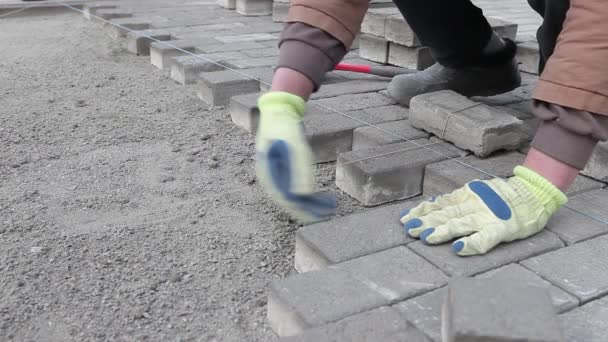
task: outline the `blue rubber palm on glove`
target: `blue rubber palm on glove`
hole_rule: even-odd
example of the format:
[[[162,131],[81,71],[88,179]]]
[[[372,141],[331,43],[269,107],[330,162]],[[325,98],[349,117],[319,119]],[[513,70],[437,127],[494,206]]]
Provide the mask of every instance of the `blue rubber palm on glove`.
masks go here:
[[[257,161],[256,166],[257,175],[260,181],[269,191],[274,201],[296,218],[303,222],[312,222],[324,220],[335,213],[336,201],[331,194],[314,192],[314,181],[313,154],[304,134],[302,120],[305,108],[305,101],[300,97],[286,92],[270,92],[261,96],[258,101],[258,105],[260,112],[260,121],[256,138]]]
[[[567,200],[566,196],[555,186],[532,170],[519,166],[514,169],[514,176],[505,181],[498,179],[483,181],[476,180],[451,193],[423,203],[412,209],[404,211],[401,215],[401,221],[409,235],[420,239],[427,244],[439,244],[458,238],[452,245],[453,251],[462,256],[486,253],[500,243],[526,238],[542,230],[550,218]]]

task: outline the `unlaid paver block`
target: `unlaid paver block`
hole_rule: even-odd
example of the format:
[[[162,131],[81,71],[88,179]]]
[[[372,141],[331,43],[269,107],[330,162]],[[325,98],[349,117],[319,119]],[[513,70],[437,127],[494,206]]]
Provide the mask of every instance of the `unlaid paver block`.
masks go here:
[[[227,68],[236,68],[235,66],[224,60],[212,57],[206,54],[202,54],[198,55],[188,55],[172,57],[171,70],[171,78],[181,84],[192,84],[196,83],[198,75],[202,72],[208,72],[225,70]]]
[[[413,141],[380,146],[344,153],[339,156],[336,168],[336,185],[342,190],[366,206],[372,206],[415,196],[421,194],[425,165],[444,160],[448,157],[454,158],[467,154],[446,143],[433,143],[425,139]]]
[[[523,154],[516,152],[508,152],[493,156],[485,159],[481,159],[475,156],[469,156],[452,160],[447,160],[428,165],[427,164],[423,186],[423,192],[425,197],[430,197],[449,193],[476,179],[483,180],[494,178],[493,176],[504,178],[512,176],[514,167],[522,164],[525,158]]]
[[[236,0],[236,12],[242,15],[249,16],[257,16],[268,15],[272,14],[272,10],[273,0]]]
[[[537,234],[525,239],[499,245],[484,255],[462,257],[453,252],[451,244],[447,243],[442,245],[426,245],[420,241],[418,241],[408,244],[408,248],[410,248],[423,257],[428,260],[447,274],[451,276],[469,276],[474,275],[500,267],[510,263],[517,262],[531,257],[558,249],[564,246],[560,239],[553,233],[547,230],[544,230]]]
[[[172,35],[169,31],[160,29],[150,29],[152,30],[147,30],[128,32],[126,35],[126,40],[127,50],[131,52],[140,56],[146,56],[150,55],[150,44],[156,41],[168,41],[172,39]]]
[[[403,319],[399,312],[392,308],[388,307],[382,307],[369,311],[365,312],[343,319],[339,321],[315,328],[310,329],[299,335],[282,338],[280,342],[318,342],[322,341],[345,342],[367,342],[371,341],[394,342],[431,342],[421,332]]]
[[[402,120],[370,126],[362,127],[355,129],[353,136],[352,150],[360,150],[382,145],[385,145],[418,139],[429,138],[430,135],[426,132],[413,128],[407,119],[406,120]]]
[[[389,97],[379,93],[373,92],[368,93],[356,94],[349,94],[315,100],[314,102],[322,106],[331,108],[342,112],[346,111],[361,110],[371,108],[393,105],[397,102]]]
[[[560,315],[560,320],[562,324],[566,341],[571,342],[605,342],[608,330],[608,296],[586,304],[564,314]]]
[[[442,314],[444,318],[442,323],[443,337],[444,341],[459,342],[479,341],[490,342],[524,341],[547,342],[565,342],[558,319],[547,290],[539,287],[522,284],[515,279],[501,279],[487,278],[483,279],[461,278],[450,282]]]
[[[354,81],[349,81],[329,84],[323,85],[316,93],[312,94],[311,99],[316,99],[340,96],[341,95],[365,93],[379,91],[387,89],[389,81],[381,80],[352,80]]]
[[[232,96],[259,92],[259,81],[242,75],[231,70],[223,70],[225,71],[208,72],[204,72],[199,75],[197,86],[197,96],[202,100],[212,106],[225,106],[229,104]]]
[[[259,110],[257,105],[257,101],[260,96],[259,92],[241,95],[233,96],[230,101],[230,115],[233,123],[251,133],[256,132],[259,121]]]
[[[523,261],[522,265],[532,270],[548,281],[574,295],[584,303],[608,294],[608,259],[608,236],[604,235],[566,247],[562,249]]]
[[[408,202],[391,205],[358,213],[303,227],[296,233],[296,242],[294,263],[296,271],[305,272],[323,269],[328,266],[374,253],[408,243],[413,240],[404,233],[403,227],[398,218],[401,211],[405,208],[416,205],[417,202]]]
[[[394,110],[393,106],[387,106],[350,111],[345,112],[344,114],[332,112],[320,107],[310,106],[309,110],[316,111],[322,115],[305,115],[304,122],[306,136],[315,155],[315,160],[317,163],[337,160],[339,153],[351,151],[353,142],[353,133],[354,129],[368,125],[374,125],[404,119],[403,111]]]
[[[409,47],[391,42],[389,45],[389,50],[388,63],[394,65],[410,69],[423,70],[433,65],[435,61],[428,47]]]
[[[403,46],[412,47],[418,47],[422,45],[419,40],[407,22],[400,13],[387,17],[386,28],[386,33],[385,38],[389,41]]]
[[[359,54],[361,58],[384,64],[388,62],[389,42],[383,38],[371,35],[365,34],[361,34],[359,41]]]
[[[127,33],[134,30],[137,31],[145,30],[151,28],[148,19],[128,18],[118,18],[116,19],[112,19],[108,21],[103,24],[104,28],[108,34],[111,38],[116,40],[125,37]]]
[[[173,59],[172,58],[177,56],[188,55],[188,53],[195,53],[196,49],[196,44],[190,41],[178,40],[171,40],[173,41],[159,42],[154,42],[150,44],[150,58],[151,64],[162,70],[170,70]]]
[[[299,333],[305,329],[337,321],[343,318],[383,306],[392,304],[421,294],[442,286],[447,283],[447,277],[428,262],[403,246],[400,246],[332,266],[320,271],[315,271],[299,274],[292,277],[272,282],[268,296],[268,320],[271,327],[279,336],[289,336]]]
[[[528,140],[528,133],[523,121],[489,106],[471,101],[465,97],[452,91],[442,91],[415,96],[410,102],[410,121],[413,126],[430,132],[445,140],[449,141],[461,148],[472,151],[477,156],[484,157],[498,150],[515,150]]]
[[[361,32],[367,34],[373,35],[379,37],[384,38],[386,33],[386,23],[388,17],[399,13],[398,8],[382,8],[372,9],[368,10],[365,16],[361,25]]]
[[[217,0],[218,5],[221,7],[228,9],[236,9],[236,0]]]
[[[284,22],[286,21],[290,6],[289,2],[279,2],[275,1],[273,2],[272,11],[272,18],[274,22]]]
[[[519,67],[521,71],[534,74],[538,74],[539,63],[540,59],[539,47],[538,43],[534,41],[535,42],[526,42],[517,44],[517,51],[516,58],[519,63]]]
[[[590,177],[604,182],[608,182],[608,142],[600,142],[596,147],[594,152],[591,157],[586,167],[581,173]]]

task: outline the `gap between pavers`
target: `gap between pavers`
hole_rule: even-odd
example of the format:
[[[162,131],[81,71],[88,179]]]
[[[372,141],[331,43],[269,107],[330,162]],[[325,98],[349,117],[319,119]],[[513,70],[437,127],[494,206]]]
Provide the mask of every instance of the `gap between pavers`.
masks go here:
[[[456,158],[468,154],[447,143],[423,139],[413,141],[379,146],[340,154],[336,168],[336,185],[342,190],[366,206],[372,206],[421,195],[425,166],[449,158]]]
[[[334,265],[323,270],[303,273],[284,279],[273,281],[270,286],[268,297],[268,323],[279,336],[288,336],[300,333],[306,329],[337,321],[344,318],[379,307],[392,304],[432,290],[446,284],[447,278],[444,274],[422,258],[403,246],[394,248]]]
[[[411,323],[434,341],[441,342],[442,308],[448,288],[444,287],[439,289],[405,301],[393,306],[396,309]],[[510,264],[499,268],[479,275],[475,278],[492,278],[500,282],[509,282],[514,281],[531,286],[535,286],[548,289],[553,304],[557,312],[565,312],[574,308],[578,305],[578,300],[573,296],[546,281],[531,271],[517,264]]]
[[[414,241],[404,233],[403,225],[399,222],[399,213],[405,209],[416,206],[419,201],[408,201],[358,213],[303,227],[297,230],[294,263],[295,269],[299,272],[306,272],[323,269],[331,265],[375,253]]]

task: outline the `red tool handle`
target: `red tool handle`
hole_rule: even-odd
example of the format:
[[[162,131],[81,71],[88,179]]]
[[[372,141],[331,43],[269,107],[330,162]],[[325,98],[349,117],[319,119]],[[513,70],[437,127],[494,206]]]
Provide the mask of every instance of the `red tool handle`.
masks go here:
[[[367,65],[361,65],[345,63],[339,63],[335,68],[335,70],[347,71],[359,73],[370,73],[371,71],[371,66]]]

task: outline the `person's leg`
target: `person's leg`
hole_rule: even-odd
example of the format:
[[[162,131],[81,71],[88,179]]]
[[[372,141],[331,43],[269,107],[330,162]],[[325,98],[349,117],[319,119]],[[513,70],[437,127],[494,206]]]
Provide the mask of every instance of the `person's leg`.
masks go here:
[[[539,68],[539,73],[541,73],[544,69],[546,62],[554,51],[558,37],[562,29],[563,23],[570,5],[570,0],[527,0],[530,6],[543,17],[543,23],[537,31],[537,40],[539,44],[540,53]]]
[[[521,82],[517,64],[515,60],[516,47],[513,42],[500,38],[491,28],[480,9],[475,6],[468,0],[393,0],[423,45],[430,47],[433,55],[438,62],[426,70],[413,74],[402,75],[395,77],[389,86],[388,93],[400,103],[407,106],[412,97],[425,93],[443,90],[453,90],[465,96],[489,96],[507,92],[519,86]]]

